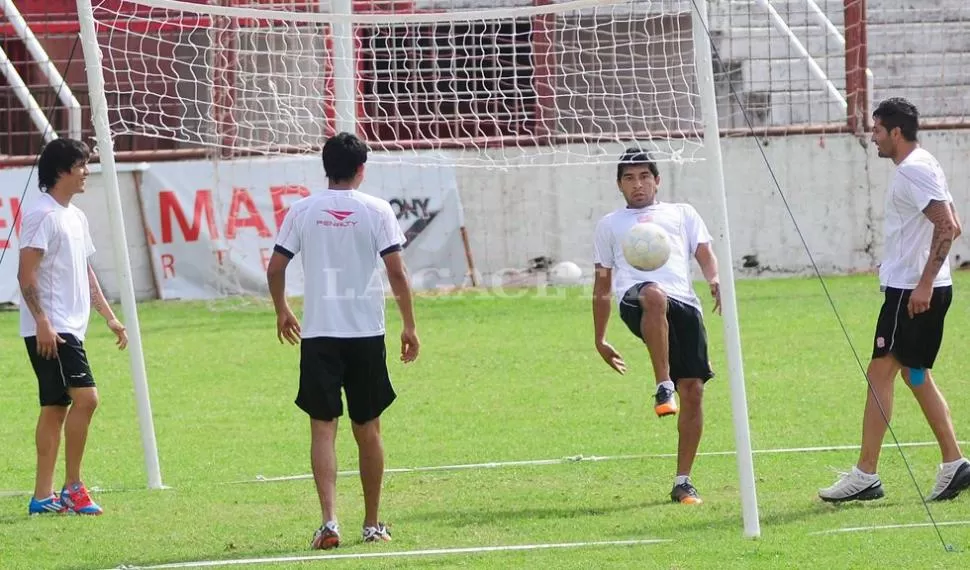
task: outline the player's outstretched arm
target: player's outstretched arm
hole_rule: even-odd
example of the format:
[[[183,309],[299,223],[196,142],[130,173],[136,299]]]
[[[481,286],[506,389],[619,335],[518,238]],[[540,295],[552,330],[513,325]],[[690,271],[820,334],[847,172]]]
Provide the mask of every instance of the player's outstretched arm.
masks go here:
[[[606,333],[611,307],[611,278],[612,270],[598,263],[594,267],[594,278],[592,308],[593,314],[595,346],[599,354],[609,366],[621,374],[625,373],[625,364],[621,356],[606,340]]]
[[[281,344],[286,341],[293,345],[300,344],[300,324],[288,304],[285,293],[285,272],[291,258],[277,250],[271,256],[267,269],[267,281],[277,317],[277,331],[278,339]]]
[[[406,267],[401,251],[394,251],[383,255],[389,283],[399,309],[402,318],[403,326],[401,337],[401,361],[410,362],[417,358],[420,345],[416,330],[412,295]]]
[[[719,274],[717,258],[713,251],[712,242],[705,242],[698,245],[695,253],[695,257],[710,288],[711,295],[714,300],[714,312],[721,314],[721,300],[719,284]]]

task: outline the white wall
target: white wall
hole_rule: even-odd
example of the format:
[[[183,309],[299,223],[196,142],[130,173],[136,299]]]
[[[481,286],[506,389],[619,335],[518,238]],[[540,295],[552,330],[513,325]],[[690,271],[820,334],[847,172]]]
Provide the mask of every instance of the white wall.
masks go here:
[[[488,274],[511,268],[525,269],[530,259],[539,256],[576,261],[588,276],[592,265],[591,237],[598,218],[623,204],[615,184],[615,165],[606,163],[593,166],[529,167],[506,171],[492,171],[478,168],[460,169],[458,178],[472,250],[478,270]],[[870,270],[876,265],[881,248],[882,200],[892,165],[849,135],[819,136],[772,137],[763,148],[818,266],[827,274]],[[722,143],[734,266],[739,277],[810,273],[811,263],[753,138],[723,139]],[[661,164],[661,200],[692,202],[706,220],[716,240],[723,233],[717,224],[717,198],[706,178],[706,162],[688,165]],[[944,163],[959,212],[970,218],[970,195],[966,188],[970,175],[970,131],[934,131],[921,134],[923,144]],[[135,192],[135,172],[122,172],[120,181],[136,293],[140,299],[153,297],[154,289],[144,230]],[[117,298],[118,288],[101,176],[96,174],[89,181],[89,190],[76,203],[87,211],[98,252],[93,263],[110,297]],[[952,252],[965,260],[970,254],[967,238],[957,241]],[[744,255],[757,255],[761,268],[741,270]]]
[[[796,221],[820,269],[827,274],[870,270],[877,264],[882,242],[882,198],[893,164],[876,156],[874,148],[866,149],[852,135],[820,136],[772,137],[763,148],[795,217],[792,222],[753,138],[723,139],[722,144],[734,265],[741,275],[777,274],[802,274],[811,270],[811,262],[794,227]],[[598,218],[623,204],[615,183],[615,165],[605,165],[531,168],[508,172],[488,173],[470,169],[459,172],[459,183],[475,260],[483,272],[526,266],[529,259],[541,255],[578,262],[587,272],[591,270],[591,237]],[[706,163],[687,165],[661,165],[661,200],[692,202],[706,220],[715,238],[723,232],[717,227],[717,197],[706,179]],[[965,182],[970,179],[970,132],[938,131],[922,133],[922,143],[944,163],[959,212],[970,212],[970,199]],[[757,255],[761,270],[740,270],[743,255]],[[970,253],[967,238],[956,243],[952,252],[965,259]]]

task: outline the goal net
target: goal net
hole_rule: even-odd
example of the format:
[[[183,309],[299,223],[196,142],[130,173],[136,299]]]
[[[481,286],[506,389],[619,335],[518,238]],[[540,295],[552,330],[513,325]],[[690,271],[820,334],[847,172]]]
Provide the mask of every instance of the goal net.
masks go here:
[[[483,206],[491,211],[473,240],[464,239],[464,210],[458,191],[461,173],[481,167],[510,171],[519,167],[602,166],[610,170],[625,147],[640,146],[660,162],[689,163],[702,159],[703,124],[694,63],[693,0],[427,0],[377,2],[300,0],[95,0],[94,11],[105,84],[109,126],[117,151],[147,138],[171,156],[204,156],[190,163],[153,164],[142,185],[155,277],[163,298],[214,298],[265,291],[263,269],[272,249],[271,239],[289,202],[321,185],[319,150],[326,137],[343,130],[357,132],[374,151],[366,188],[390,200],[411,240],[405,255],[419,289],[483,284],[522,284],[548,281],[547,268],[564,259],[582,263],[588,245],[580,242],[576,256],[564,254],[572,247],[559,224],[573,224],[568,218],[543,224],[530,223],[520,200]],[[494,240],[511,240],[490,230],[494,221],[522,234],[512,268]],[[199,255],[175,249],[184,241],[197,251],[200,241],[208,242],[208,263],[187,265],[185,260]],[[549,181],[533,185],[532,196],[541,201],[560,190]],[[494,193],[479,182],[473,192]],[[289,292],[300,294],[298,275]]]
[[[339,2],[254,0],[95,0],[113,133],[163,138],[178,148],[212,147],[231,155],[271,155],[316,152],[325,136],[334,133],[341,110],[355,114],[357,131],[384,160],[467,166],[508,167],[539,164],[586,164],[615,161],[618,146],[638,142],[654,150],[658,160],[690,161],[697,159],[701,127],[691,40],[692,0],[575,0],[559,3],[546,0],[425,0],[351,3],[353,14],[336,12]],[[340,77],[341,69],[350,69],[350,77]]]

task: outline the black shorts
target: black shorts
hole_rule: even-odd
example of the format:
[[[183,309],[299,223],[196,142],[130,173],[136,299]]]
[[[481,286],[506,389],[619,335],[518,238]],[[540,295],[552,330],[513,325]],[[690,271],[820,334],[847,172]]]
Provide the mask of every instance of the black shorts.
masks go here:
[[[73,335],[58,333],[65,342],[58,345],[57,359],[47,359],[37,354],[37,336],[24,337],[29,358],[38,381],[40,406],[68,406],[73,403],[68,393],[68,388],[88,388],[96,386],[82,342]]]
[[[667,319],[668,325],[668,354],[671,380],[676,382],[681,379],[698,378],[705,382],[714,377],[708,357],[707,337],[702,315],[698,309],[681,301],[668,297]],[[651,283],[643,282],[629,288],[620,303],[620,317],[633,334],[642,340],[641,325],[643,310],[639,298],[641,289]]]
[[[313,419],[330,421],[344,414],[340,388],[346,393],[348,413],[353,422],[361,424],[379,417],[396,398],[387,369],[385,339],[383,335],[373,337],[351,338],[321,337],[301,339],[300,384],[295,404]]]
[[[912,290],[885,288],[885,299],[878,317],[874,338],[872,358],[880,358],[892,354],[901,365],[908,368],[927,369],[932,368],[942,343],[945,317],[952,300],[952,286],[935,287],[931,297],[929,310],[910,318],[907,307]]]

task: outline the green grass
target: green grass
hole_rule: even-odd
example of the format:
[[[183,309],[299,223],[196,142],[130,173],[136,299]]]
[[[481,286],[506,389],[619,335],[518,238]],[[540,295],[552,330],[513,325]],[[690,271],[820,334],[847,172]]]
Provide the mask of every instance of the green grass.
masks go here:
[[[147,491],[128,357],[115,351],[106,328],[93,321],[87,346],[103,400],[92,428],[83,473],[107,513],[100,518],[25,516],[27,496],[0,497],[0,568],[108,568],[196,560],[308,555],[309,538],[320,517],[311,480],[232,485],[232,481],[309,473],[307,420],[294,405],[298,350],[277,344],[271,307],[263,301],[211,303],[145,303],[139,308],[163,478],[171,490]],[[929,522],[898,450],[886,448],[880,470],[888,498],[871,504],[836,507],[819,503],[814,493],[855,461],[856,450],[754,455],[762,534],[758,540],[743,539],[736,460],[732,455],[701,456],[693,476],[706,502],[696,509],[668,503],[675,463],[668,456],[526,466],[391,474],[386,477],[382,515],[391,521],[394,543],[378,546],[358,544],[362,496],[356,476],[340,477],[338,509],[346,540],[337,555],[442,548],[647,539],[671,540],[664,544],[329,561],[342,567],[593,568],[966,567],[970,562],[970,525],[941,526],[944,539],[962,552],[946,554],[932,527],[823,535],[811,534],[835,528]],[[656,419],[650,405],[652,382],[647,354],[613,314],[609,339],[624,355],[630,369],[625,377],[612,373],[593,350],[589,301],[584,291],[551,290],[514,299],[467,292],[459,297],[424,297],[416,302],[423,352],[418,362],[404,367],[391,355],[391,373],[400,398],[383,418],[388,468],[594,456],[669,454],[676,450],[675,421]],[[756,450],[858,444],[866,383],[818,282],[811,279],[739,281],[738,292],[752,442]],[[31,490],[33,483],[36,386],[17,333],[17,314],[0,313],[0,490]],[[970,276],[959,274],[944,347],[935,374],[951,405],[958,435],[970,440],[970,380],[962,367],[970,340],[966,297]],[[718,375],[707,387],[702,454],[735,448],[721,320],[707,312],[712,360]],[[867,362],[880,295],[873,276],[828,279],[827,283],[863,362]],[[893,428],[902,442],[925,442],[934,439],[915,402],[900,382]],[[933,446],[903,449],[924,494],[930,489],[940,455]],[[968,521],[967,497],[930,507],[936,521]],[[346,423],[337,441],[341,470],[355,470],[356,451]],[[389,338],[396,342],[397,314],[389,303]],[[272,567],[321,565],[319,560]]]

